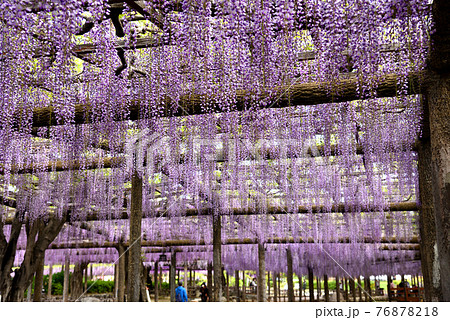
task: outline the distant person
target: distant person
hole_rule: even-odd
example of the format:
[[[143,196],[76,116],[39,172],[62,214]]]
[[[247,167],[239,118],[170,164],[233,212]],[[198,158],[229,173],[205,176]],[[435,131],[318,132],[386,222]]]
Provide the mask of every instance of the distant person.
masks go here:
[[[186,290],[183,286],[183,283],[180,281],[178,284],[178,286],[175,291],[175,298],[176,302],[188,302],[187,294]]]
[[[202,283],[200,289],[201,301],[204,302],[208,302],[209,300],[209,291],[205,283]]]
[[[256,278],[252,278],[254,279],[250,282],[250,285],[252,292],[256,292],[257,291],[257,287]]]

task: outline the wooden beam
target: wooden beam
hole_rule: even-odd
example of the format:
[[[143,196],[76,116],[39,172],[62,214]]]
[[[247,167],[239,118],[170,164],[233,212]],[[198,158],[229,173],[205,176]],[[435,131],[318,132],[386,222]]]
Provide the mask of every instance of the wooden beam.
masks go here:
[[[281,108],[299,105],[313,105],[360,100],[357,89],[360,81],[356,78],[321,83],[317,82],[307,83],[299,83],[273,88],[270,92],[259,94],[258,100],[268,99],[269,95],[278,97],[277,102],[267,107],[274,108]],[[171,117],[205,114],[205,106],[212,107],[212,113],[221,113],[225,106],[219,105],[215,96],[188,94],[181,97],[177,102],[169,96],[162,97],[160,105],[165,111],[162,116]],[[43,127],[66,124],[58,121],[53,106],[33,109],[32,127]],[[394,97],[398,94],[397,88],[398,74],[388,74],[373,80],[379,83],[378,87],[374,91],[377,98]],[[74,124],[85,124],[92,123],[92,106],[88,104],[79,104],[74,107]],[[248,91],[238,91],[236,95],[235,103],[226,107],[232,107],[232,111],[245,111],[248,107],[248,98],[255,93]],[[409,75],[407,94],[422,94],[422,76],[419,72]],[[138,120],[141,113],[141,101],[131,101],[129,105],[129,117],[125,119],[121,117],[116,117],[112,121]],[[16,114],[14,121],[21,124],[21,114]],[[330,92],[338,92],[339,95],[330,96]],[[174,103],[180,107],[173,108]]]
[[[403,244],[407,246],[404,250],[419,250],[419,240],[416,236],[409,239],[397,238],[393,237],[389,238],[381,238],[379,242],[367,237],[359,240],[361,244],[371,244],[375,243],[388,244],[385,250],[392,250],[396,245]],[[170,240],[162,241],[157,240],[153,241],[141,241],[141,247],[166,247],[189,246],[211,246],[213,243],[208,243],[203,240],[199,241],[191,240]],[[69,243],[65,244],[59,243],[50,245],[49,249],[101,248],[117,247],[117,242],[108,242],[98,243],[85,241],[80,243]],[[296,238],[289,237],[285,238],[270,238],[266,240],[266,245],[275,244],[302,243],[316,244],[315,238]],[[235,239],[230,239],[222,240],[222,245],[235,245],[258,244],[258,238],[253,238]],[[353,243],[350,238],[345,237],[326,242],[329,243]],[[129,242],[123,245],[128,246]]]

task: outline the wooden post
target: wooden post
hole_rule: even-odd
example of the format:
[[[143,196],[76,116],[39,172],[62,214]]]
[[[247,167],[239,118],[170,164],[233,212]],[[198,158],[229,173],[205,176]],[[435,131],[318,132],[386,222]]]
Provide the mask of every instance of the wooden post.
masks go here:
[[[362,299],[362,289],[361,276],[358,276],[357,280],[358,282],[358,286],[359,298],[359,302],[360,302],[364,301]]]
[[[348,278],[346,277],[344,277],[344,285],[345,295],[345,299],[348,303],[350,300],[349,295],[349,291]]]
[[[245,302],[246,300],[246,285],[245,274],[245,270],[242,271],[243,284],[242,297],[242,301]]]
[[[235,289],[236,293],[237,301],[240,302],[239,283],[239,271],[237,270],[235,270]]]
[[[53,277],[52,273],[53,269],[52,270],[52,265],[50,265],[49,268],[49,272],[48,285],[48,289],[47,296],[48,300],[50,300],[52,295],[51,290],[52,292],[52,275]]]
[[[211,263],[208,263],[207,268],[207,287],[209,288],[210,294],[209,301],[212,302],[213,300],[212,296],[213,290],[213,276],[212,272],[213,267]]]
[[[125,250],[126,250],[125,246],[121,243],[120,242],[118,246],[119,262],[118,285],[118,301],[120,302],[124,302],[125,300],[125,296],[126,280],[125,282],[126,275],[125,254]]]
[[[369,298],[372,299],[371,296],[372,298],[372,294],[371,283],[370,276],[368,276],[367,280],[368,284],[368,288]]]
[[[321,294],[321,290],[320,277],[316,277],[317,288],[316,289],[316,301],[320,301]]]
[[[278,302],[278,294],[277,283],[278,273],[275,273],[274,271],[273,276],[273,285],[274,297],[273,301],[276,302]]]
[[[340,302],[340,293],[341,295],[340,288],[340,281],[339,276],[336,276],[336,301],[339,302]]]
[[[175,302],[176,301],[175,296],[175,290],[177,286],[176,283],[176,252],[173,250],[171,254],[171,259],[169,275],[170,296],[170,300],[171,302]]]
[[[129,283],[127,301],[134,302],[139,302],[140,292],[141,260],[141,233],[142,211],[142,177],[139,176],[137,172],[134,172],[131,179],[131,201],[130,216],[129,220],[130,228],[129,266]]]
[[[69,280],[70,266],[70,262],[69,255],[66,255],[65,258],[64,278],[63,293],[63,301],[66,302],[68,301],[69,295]]]
[[[266,301],[266,291],[265,270],[265,251],[264,244],[259,242],[258,243],[258,264],[259,270],[258,268],[257,289],[257,300],[258,302],[262,302]]]
[[[328,277],[325,273],[324,278],[324,284],[325,298],[325,302],[329,302],[330,301],[329,298],[329,292],[328,281]]]
[[[270,282],[271,278],[270,280],[270,272],[267,272],[267,291],[268,289],[267,298],[268,296],[267,300],[270,301],[270,296],[271,292],[270,291],[271,287]]]
[[[118,301],[118,296],[119,274],[119,262],[117,261],[114,265],[114,297],[115,301]],[[83,276],[84,274],[84,269],[83,271]]]
[[[88,286],[88,279],[89,281],[88,274],[88,269],[89,271],[88,265],[84,271],[84,292],[87,292]]]
[[[226,272],[226,298],[228,303],[230,300],[229,284],[229,274],[230,273]]]
[[[290,248],[286,248],[287,260],[287,275],[288,295],[288,302],[294,302],[295,300],[294,291],[293,276],[292,253]]]
[[[214,276],[213,274],[214,280],[214,291],[213,293],[214,301],[221,302],[222,298],[222,272],[221,249],[222,244],[221,235],[221,216],[217,212],[213,212],[213,262]]]
[[[90,281],[92,281],[94,277],[93,274],[93,264],[90,264]]]
[[[188,277],[188,272],[187,263],[185,263],[184,266],[184,285],[189,299]]]
[[[355,281],[353,277],[352,277],[350,281],[351,291],[352,289],[351,293],[352,292],[353,301],[356,302],[356,296]]]
[[[387,278],[387,285],[388,297],[388,301],[391,302],[392,300],[392,294],[391,287],[392,279],[390,275],[388,275]]]
[[[315,301],[314,296],[314,280],[313,271],[312,267],[308,266],[308,282],[309,286],[310,302],[314,302]]]
[[[154,288],[155,292],[154,299],[155,302],[158,302],[159,290],[158,277],[158,273],[159,261],[157,260],[155,261],[154,272]]]

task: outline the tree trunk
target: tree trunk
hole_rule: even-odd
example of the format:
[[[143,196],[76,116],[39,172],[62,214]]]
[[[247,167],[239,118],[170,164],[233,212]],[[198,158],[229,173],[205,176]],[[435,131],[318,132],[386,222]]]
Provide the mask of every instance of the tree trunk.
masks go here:
[[[80,298],[83,293],[83,276],[85,268],[87,268],[87,263],[77,263],[79,264],[75,264],[74,271],[72,275],[71,282],[71,299],[72,301],[76,301]]]
[[[258,302],[265,302],[266,300],[266,294],[265,263],[265,251],[264,244],[262,243],[258,243],[258,269],[257,298]]]
[[[288,302],[294,302],[295,300],[294,290],[293,277],[292,255],[291,249],[287,247],[286,251],[287,257],[287,275],[288,295]]]
[[[132,177],[131,196],[130,225],[130,236],[129,259],[129,284],[127,301],[134,302],[139,302],[140,293],[141,273],[141,233],[142,211],[142,179],[137,172],[134,172]]]
[[[427,64],[428,70],[428,80],[426,91],[426,97],[428,104],[431,150],[431,179],[433,198],[433,203],[436,231],[436,245],[433,249],[439,260],[439,268],[433,269],[433,281],[440,278],[440,291],[433,282],[434,291],[432,295],[432,300],[438,298],[442,301],[450,301],[450,182],[450,63],[450,19],[447,18],[450,11],[450,2],[445,0],[433,0],[432,12],[435,29],[431,36],[431,46],[429,52]]]
[[[42,288],[43,290],[44,267],[45,253],[40,260],[37,267],[35,279],[34,294],[33,301],[36,302],[41,302]]]
[[[214,279],[214,291],[213,295],[216,302],[221,302],[222,298],[222,278],[221,280],[222,273],[221,248],[222,244],[221,235],[221,217],[218,213],[213,213],[213,257]]]

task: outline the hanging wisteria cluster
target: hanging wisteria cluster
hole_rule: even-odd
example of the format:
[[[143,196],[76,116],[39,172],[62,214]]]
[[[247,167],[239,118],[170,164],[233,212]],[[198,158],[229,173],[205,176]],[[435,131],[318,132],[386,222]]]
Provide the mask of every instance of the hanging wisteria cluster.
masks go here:
[[[0,217],[5,221],[20,209],[25,219],[36,220],[70,212],[70,221],[54,242],[55,246],[87,242],[101,245],[128,241],[128,220],[119,220],[130,213],[130,177],[134,172],[143,178],[143,241],[184,240],[192,245],[178,248],[181,261],[211,260],[212,224],[211,212],[222,213],[222,241],[252,239],[266,244],[266,269],[283,272],[288,246],[294,253],[294,269],[303,275],[309,265],[319,273],[340,273],[326,252],[333,252],[333,258],[347,265],[355,275],[396,272],[408,265],[415,274],[421,266],[404,261],[415,260],[415,251],[395,250],[395,243],[408,242],[418,235],[417,214],[398,205],[418,200],[415,142],[420,133],[421,104],[418,88],[410,89],[410,76],[419,77],[425,65],[431,24],[428,0],[347,0],[335,1],[315,0],[213,1],[209,0],[163,1],[144,1],[145,17],[119,1],[79,0],[7,1],[0,3],[1,44],[0,49],[0,163],[1,193],[4,205]],[[223,262],[227,270],[257,269],[256,245],[224,245]],[[118,255],[114,248],[100,249],[80,249],[79,261],[114,262]],[[294,104],[296,90],[325,89],[329,103]],[[387,76],[396,74],[396,95],[378,98],[377,89]],[[355,81],[357,100],[336,103],[344,93],[341,83]],[[64,256],[56,249],[47,252],[46,262],[61,263]],[[113,22],[119,7],[122,32]],[[145,253],[147,261],[154,261],[159,254]],[[290,244],[275,244],[277,239],[293,239]],[[25,250],[25,233],[19,247]],[[3,232],[8,236],[9,226],[5,225]],[[80,228],[84,220],[90,228]]]

